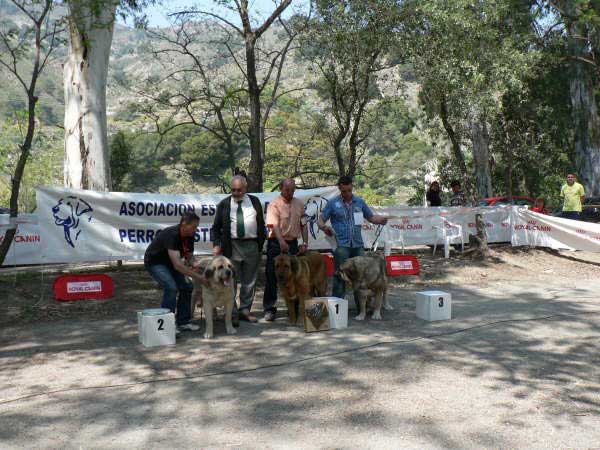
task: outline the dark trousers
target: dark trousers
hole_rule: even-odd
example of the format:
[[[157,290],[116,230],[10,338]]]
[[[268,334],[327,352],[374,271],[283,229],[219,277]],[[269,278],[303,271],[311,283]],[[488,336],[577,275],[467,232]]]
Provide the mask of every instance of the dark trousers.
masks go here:
[[[333,279],[332,294],[334,297],[343,298],[345,297],[345,281],[337,275],[341,265],[349,258],[364,255],[364,251],[363,247],[337,247],[333,253],[335,270],[336,274]]]
[[[561,218],[563,218],[575,220],[580,220],[580,216],[581,216],[580,212],[576,211],[562,211],[560,215]]]
[[[184,275],[174,269],[174,268],[161,264],[146,266],[146,269],[152,277],[160,284],[163,289],[163,297],[161,307],[169,309],[171,312],[176,313],[176,323],[178,326],[188,324],[192,318],[191,303],[191,299],[193,288],[193,283],[189,282]]]
[[[280,246],[277,239],[268,239],[267,244],[267,258],[265,272],[265,286],[263,300],[263,308],[265,312],[270,311],[275,313],[276,309],[275,305],[277,300],[277,284],[274,266],[274,260],[281,252]],[[298,253],[298,242],[296,238],[295,240],[286,241],[289,246],[289,254],[294,255]]]

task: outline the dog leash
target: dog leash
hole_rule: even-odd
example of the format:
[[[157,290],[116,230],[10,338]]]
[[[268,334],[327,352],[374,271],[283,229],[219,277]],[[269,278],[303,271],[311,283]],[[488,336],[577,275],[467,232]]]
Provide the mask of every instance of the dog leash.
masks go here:
[[[382,232],[384,225],[378,224],[375,233],[375,238],[371,246],[370,252],[375,252],[377,247],[377,242]]]

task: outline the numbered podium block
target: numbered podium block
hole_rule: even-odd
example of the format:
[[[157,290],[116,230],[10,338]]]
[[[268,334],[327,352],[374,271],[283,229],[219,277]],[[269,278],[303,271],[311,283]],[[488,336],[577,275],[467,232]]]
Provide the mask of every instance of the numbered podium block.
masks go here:
[[[138,312],[138,324],[139,340],[143,345],[148,347],[166,345],[171,345],[175,344],[176,336],[175,316],[169,309],[161,308],[156,309],[148,309]]]
[[[423,291],[416,294],[416,313],[417,317],[427,321],[432,321],[447,320],[451,319],[451,294],[443,291]]]
[[[348,301],[344,299],[335,297],[318,297],[319,299],[323,299],[327,301],[328,313],[329,313],[330,329],[338,329],[347,328],[348,324]]]

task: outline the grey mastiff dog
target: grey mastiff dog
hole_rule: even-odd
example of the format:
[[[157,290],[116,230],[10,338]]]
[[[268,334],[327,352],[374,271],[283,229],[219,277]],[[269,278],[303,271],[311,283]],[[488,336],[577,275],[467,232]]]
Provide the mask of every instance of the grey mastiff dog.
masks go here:
[[[367,299],[372,298],[371,306],[373,310],[372,319],[377,320],[381,320],[381,308],[388,310],[393,310],[387,298],[387,283],[386,264],[384,258],[375,254],[363,256],[358,256],[350,258],[342,264],[339,271],[339,275],[345,282],[349,283],[354,292],[357,305],[359,308],[359,314],[354,318],[357,320],[364,320],[366,316],[366,309]]]

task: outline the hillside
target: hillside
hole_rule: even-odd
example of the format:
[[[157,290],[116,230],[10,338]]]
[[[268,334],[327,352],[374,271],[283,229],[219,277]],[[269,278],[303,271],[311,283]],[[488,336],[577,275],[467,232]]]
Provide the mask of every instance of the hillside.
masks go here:
[[[166,44],[156,36],[163,35],[173,39],[175,29],[156,29],[147,31],[116,25],[111,53],[107,94],[107,110],[110,134],[121,133],[128,153],[127,168],[117,189],[131,191],[185,192],[218,190],[227,176],[228,167],[222,146],[203,127],[189,126],[179,127],[161,139],[154,132],[156,123],[151,119],[178,121],[189,119],[164,107],[153,108],[149,115],[147,97],[156,94],[157,85],[163,94],[203,88],[199,80],[187,77],[177,82],[170,80],[157,84],[172,67],[185,67],[190,57],[163,53],[159,59],[152,51],[165,50]],[[405,66],[401,70],[393,69],[380,88],[385,97],[393,99],[382,115],[380,126],[375,127],[365,145],[363,162],[366,176],[357,178],[362,193],[376,203],[406,202],[412,194],[418,168],[431,157],[432,150],[423,134],[417,130],[419,112],[416,101],[417,86],[411,81],[410,71]],[[332,158],[321,160],[328,151],[328,139],[321,129],[325,105],[314,89],[315,74],[308,62],[291,55],[281,75],[281,90],[295,90],[280,100],[271,113],[266,165],[267,189],[289,169],[289,163],[279,166],[282,161],[297,160],[297,142],[314,147],[315,156],[304,156],[307,165],[332,165]],[[189,46],[215,79],[232,81],[240,80],[241,76],[234,62],[227,54],[223,31],[209,22],[202,22],[193,27],[200,41]],[[61,62],[67,49],[61,47],[39,83],[39,104],[38,117],[47,133],[56,136],[56,129],[61,127],[64,111]],[[4,77],[2,89],[6,94],[0,98],[0,120],[7,124],[14,120],[15,111],[25,107],[25,98],[18,84]],[[46,166],[52,168],[46,180],[55,182],[62,179],[59,141],[53,140],[52,162],[45,161]],[[266,33],[263,44],[267,53],[280,46],[282,29],[275,26]],[[241,133],[235,151],[241,167],[247,164],[249,148]],[[313,177],[304,181],[310,185],[332,183],[336,177]],[[19,25],[19,15],[9,10],[4,19]],[[194,113],[200,118],[207,112],[200,107]],[[6,190],[0,197],[6,199]]]

